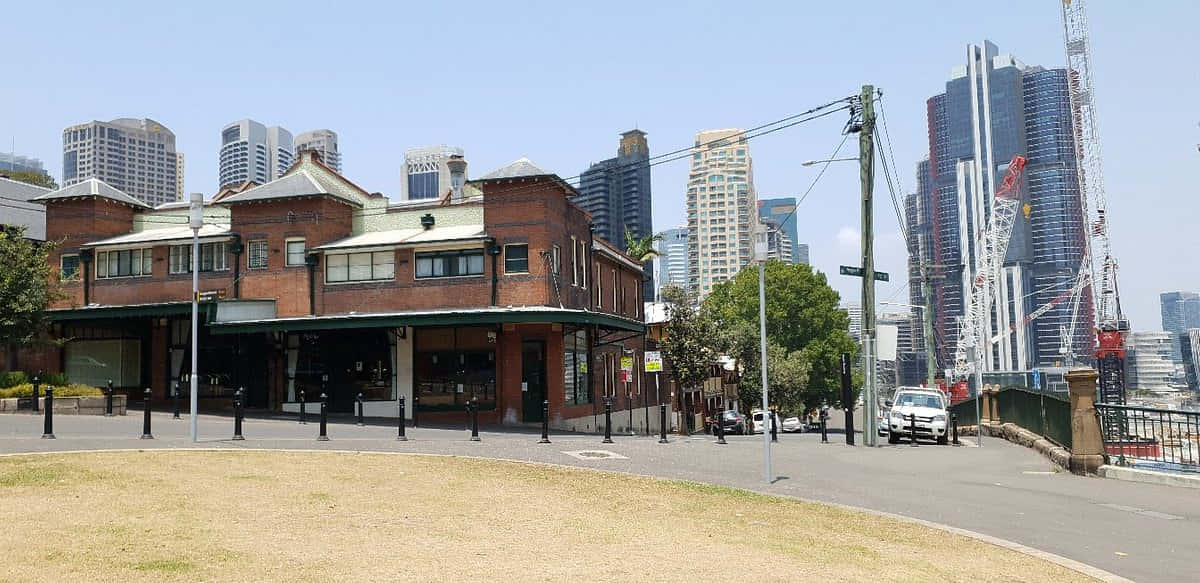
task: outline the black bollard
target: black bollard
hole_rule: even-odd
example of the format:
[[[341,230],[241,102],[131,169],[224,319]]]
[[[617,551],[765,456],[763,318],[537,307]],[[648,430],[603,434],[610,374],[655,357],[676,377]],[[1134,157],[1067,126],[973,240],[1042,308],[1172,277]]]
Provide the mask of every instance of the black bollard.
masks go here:
[[[607,444],[613,442],[611,438],[611,420],[612,402],[611,397],[607,396],[605,398],[605,427],[603,443]]]
[[[827,428],[827,423],[828,415],[826,411],[822,410],[820,417],[821,443],[828,443]]]
[[[910,421],[910,425],[911,437],[910,444],[914,447],[918,446],[917,442],[916,423],[916,419],[915,412],[909,415]]]
[[[468,406],[471,416],[471,434],[470,441],[481,441],[478,432],[478,403],[477,399],[473,397],[469,402]]]
[[[143,432],[141,439],[153,439],[153,436],[151,432],[151,398],[152,392],[150,388],[146,388],[144,391],[144,398],[143,407],[144,411]]]
[[[773,407],[770,411],[770,419],[771,423],[770,432],[770,438],[771,442],[778,442],[778,434],[777,430],[778,422],[778,418],[776,413]]]
[[[320,423],[318,441],[327,441],[330,439],[327,435],[327,395],[323,392],[320,396]]]
[[[715,444],[727,444],[725,437],[724,428],[723,426],[724,410],[722,409],[718,411],[715,422],[716,424],[718,438]]]
[[[548,400],[543,400],[543,409],[542,432],[541,438],[538,444],[547,444],[551,443],[548,436],[549,430],[549,404]]]
[[[659,443],[669,443],[667,436],[667,417],[666,404],[661,402],[660,407],[660,438]]]
[[[33,409],[34,413],[39,412],[39,400],[40,396],[39,383],[39,376],[34,376],[32,380],[33,388]]]
[[[633,408],[632,395],[631,390],[627,390],[627,406],[629,414],[629,432],[630,436],[636,435],[634,431],[633,420]]]
[[[951,413],[952,435],[952,444],[956,446],[960,445],[958,429],[957,417],[956,413]]]
[[[44,420],[44,432],[41,439],[55,439],[53,432],[53,387],[49,386],[46,389]]]
[[[398,400],[399,415],[398,426],[398,432],[397,441],[407,441],[407,438],[405,434],[405,427],[406,423],[405,418],[405,400],[403,396],[400,396]]]
[[[305,391],[301,390],[299,393],[300,408],[299,411],[299,424],[307,424],[306,416],[305,405],[306,398]]]
[[[244,389],[239,387],[235,393],[235,404],[234,434],[231,440],[239,441],[244,439],[242,432],[244,397]]]
[[[113,416],[113,382],[111,379],[107,381],[107,386],[106,409],[105,416],[109,417]]]
[[[357,426],[364,426],[364,398],[361,392],[357,396]]]
[[[412,425],[414,428],[418,427],[419,398],[419,394],[414,394],[413,401],[413,421]]]
[[[176,381],[172,383],[173,385],[173,398],[174,402],[173,419],[181,419],[180,412],[181,414],[180,400],[180,396],[178,382]]]

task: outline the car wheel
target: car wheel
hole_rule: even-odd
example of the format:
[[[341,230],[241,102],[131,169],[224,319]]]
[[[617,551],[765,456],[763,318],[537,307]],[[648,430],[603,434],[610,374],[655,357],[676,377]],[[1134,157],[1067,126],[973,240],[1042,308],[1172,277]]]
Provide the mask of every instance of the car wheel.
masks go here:
[[[939,436],[937,439],[937,444],[940,445],[947,445],[948,443],[948,437],[944,435],[943,436]]]
[[[897,434],[893,433],[889,433],[888,438],[888,443],[891,444],[898,444],[899,442],[899,437]]]

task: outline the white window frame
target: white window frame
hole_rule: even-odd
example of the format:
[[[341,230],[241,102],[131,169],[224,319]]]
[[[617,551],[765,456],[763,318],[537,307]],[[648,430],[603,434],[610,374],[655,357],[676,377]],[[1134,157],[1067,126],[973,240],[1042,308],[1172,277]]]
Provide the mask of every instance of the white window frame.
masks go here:
[[[576,288],[579,284],[579,264],[577,238],[575,236],[571,236],[572,258],[572,286]]]
[[[367,251],[343,253],[325,253],[325,283],[330,284],[339,284],[362,283],[389,281],[395,281],[395,250],[384,250],[382,251]],[[365,278],[351,278],[351,266],[366,267],[369,275]],[[343,270],[339,275],[343,277],[330,277],[334,268]],[[366,263],[361,262],[365,259]]]
[[[306,239],[303,237],[290,237],[285,239],[284,251],[285,257],[285,266],[290,267],[305,266],[305,256],[307,249],[305,245]],[[292,252],[289,246],[294,243],[300,243],[302,246],[300,253],[300,257],[298,262],[292,262]]]
[[[119,279],[137,277],[152,277],[153,247],[144,248],[131,248],[103,250],[95,253],[94,279]],[[126,251],[130,252],[131,273],[127,275],[109,275],[109,262],[110,253],[120,253]],[[133,259],[135,251],[137,255],[137,273],[132,273]],[[101,267],[102,262],[104,267],[102,274]]]
[[[443,279],[476,278],[483,277],[486,267],[486,254],[481,248],[469,247],[470,248],[449,249],[418,251],[414,252],[413,257],[413,276],[414,280],[434,280]],[[424,254],[448,254],[451,253],[458,253],[460,258],[467,256],[480,256],[481,260],[479,273],[462,273],[454,275],[420,275],[420,264]]]
[[[247,242],[247,269],[252,270],[268,269],[269,265],[269,245],[267,239],[255,239]],[[262,257],[263,261],[261,265],[255,265],[254,260],[255,254],[254,249],[257,245],[262,247]]]
[[[561,247],[557,244],[553,244],[551,252],[551,267],[554,274],[561,274]]]
[[[616,268],[612,268],[611,271],[613,286],[612,284],[613,298],[613,312],[618,314],[620,307],[618,300],[618,290],[621,286],[617,277],[617,272]]]
[[[213,268],[208,270],[201,269],[201,273],[230,271],[229,248],[229,241],[216,241],[216,242],[199,243],[199,260],[202,265],[205,249],[212,249],[212,260]],[[192,244],[174,245],[169,247],[168,256],[168,273],[174,275],[191,273],[191,269],[196,266],[191,265],[192,253]],[[171,265],[171,255],[176,255],[177,261],[175,266]],[[178,263],[186,262],[186,268],[181,270]]]
[[[586,242],[581,240],[579,243],[581,256],[581,288],[586,290],[590,267],[587,262],[588,256]]]

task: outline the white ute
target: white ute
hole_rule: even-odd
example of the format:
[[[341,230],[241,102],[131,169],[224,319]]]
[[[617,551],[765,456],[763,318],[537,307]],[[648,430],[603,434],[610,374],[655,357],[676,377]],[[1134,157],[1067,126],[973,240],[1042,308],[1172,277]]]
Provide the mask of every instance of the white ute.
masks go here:
[[[902,438],[911,438],[913,421],[909,416],[916,415],[915,428],[917,438],[934,439],[940,445],[944,445],[948,442],[947,429],[948,412],[946,396],[940,390],[911,387],[901,387],[896,390],[892,401],[886,404],[891,408],[886,417],[888,432],[888,443],[893,444],[899,443]]]

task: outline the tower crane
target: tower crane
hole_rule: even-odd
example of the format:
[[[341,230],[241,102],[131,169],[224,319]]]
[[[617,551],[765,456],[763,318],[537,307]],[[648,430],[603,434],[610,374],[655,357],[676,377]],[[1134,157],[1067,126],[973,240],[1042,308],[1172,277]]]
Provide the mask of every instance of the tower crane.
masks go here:
[[[1026,158],[1017,154],[1011,160],[1001,186],[994,194],[989,219],[984,230],[976,235],[975,247],[979,268],[973,280],[966,312],[960,321],[959,339],[956,346],[953,376],[962,380],[970,371],[970,351],[973,347],[982,358],[990,354],[991,339],[985,336],[986,323],[990,317],[990,302],[997,279],[1002,269],[1020,200],[1020,180],[1026,164]]]
[[[1094,345],[1094,353],[1099,371],[1099,399],[1103,403],[1121,404],[1125,403],[1124,364],[1125,357],[1124,342],[1129,325],[1122,313],[1117,282],[1117,264],[1112,254],[1108,224],[1108,215],[1101,160],[1101,145],[1094,97],[1089,28],[1087,22],[1085,0],[1061,0],[1068,73],[1068,87],[1072,116],[1072,125],[1082,208],[1087,231],[1084,238],[1086,245],[1079,272],[1079,278],[1089,277],[1090,281],[1073,299],[1071,306],[1070,330],[1075,331],[1083,302],[1090,298],[1095,309],[1095,326],[1097,341]]]

